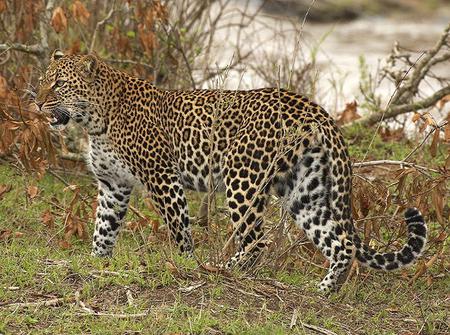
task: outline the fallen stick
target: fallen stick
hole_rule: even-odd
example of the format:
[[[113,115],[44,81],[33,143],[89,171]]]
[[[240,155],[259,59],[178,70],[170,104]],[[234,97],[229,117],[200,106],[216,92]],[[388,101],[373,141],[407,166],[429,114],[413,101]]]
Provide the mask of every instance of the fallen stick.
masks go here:
[[[71,299],[67,300],[66,298],[56,298],[48,300],[35,302],[10,303],[0,304],[0,307],[6,307],[11,308],[11,307],[15,308],[32,307],[41,307],[56,306],[61,304],[61,303],[69,301]]]

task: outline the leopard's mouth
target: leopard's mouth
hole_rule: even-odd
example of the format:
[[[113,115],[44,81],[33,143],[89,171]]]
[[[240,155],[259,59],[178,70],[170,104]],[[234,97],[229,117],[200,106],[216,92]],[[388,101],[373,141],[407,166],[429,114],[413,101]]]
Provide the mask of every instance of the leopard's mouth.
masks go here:
[[[69,118],[68,112],[61,108],[57,107],[51,112],[51,116],[50,125],[53,127],[61,126],[65,126],[70,120],[70,116]]]

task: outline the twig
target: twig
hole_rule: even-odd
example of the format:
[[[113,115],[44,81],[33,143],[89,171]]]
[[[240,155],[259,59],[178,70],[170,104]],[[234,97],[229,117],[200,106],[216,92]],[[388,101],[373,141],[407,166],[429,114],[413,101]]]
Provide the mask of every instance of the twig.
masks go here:
[[[36,302],[16,303],[12,303],[0,304],[1,307],[5,307],[12,308],[10,307],[16,308],[37,307],[42,307],[55,306],[59,305],[63,302],[67,301],[67,298],[55,298],[53,299]]]
[[[373,113],[367,116],[354,121],[345,125],[344,127],[355,124],[360,124],[363,126],[370,126],[382,120],[385,120],[402,114],[427,108],[433,106],[441,99],[446,95],[450,94],[450,86],[447,86],[437,91],[432,95],[422,100],[410,103],[399,105],[392,105],[388,108],[384,114],[380,113]]]
[[[38,44],[28,45],[23,44],[19,43],[2,43],[4,44],[0,44],[0,50],[3,51],[14,50],[23,52],[33,54],[37,56],[42,56],[45,52],[42,46]]]
[[[428,133],[420,143],[403,159],[403,161],[407,161],[418,149],[422,147],[429,137],[436,131],[440,131],[441,128],[445,127],[448,123],[448,121],[445,121],[439,125],[432,127],[434,128],[430,131]]]
[[[97,316],[102,316],[115,318],[119,319],[138,318],[144,317],[148,316],[148,311],[144,312],[145,313],[128,314],[124,314],[118,313],[120,314],[110,313],[96,312],[91,310],[91,312],[81,313],[77,313],[77,315],[84,316],[92,316],[90,315]]]
[[[337,334],[324,328],[323,328],[316,326],[305,323],[301,321],[300,322],[302,326],[302,327],[313,330],[319,333],[327,335],[337,335]]]
[[[90,272],[91,275],[95,277],[99,277],[99,275],[111,275],[127,277],[130,276],[126,273],[123,273],[119,272],[104,270],[94,270]]]
[[[85,162],[84,156],[81,154],[73,153],[70,152],[66,153],[62,153],[57,155],[59,159],[67,160],[75,162]]]
[[[440,173],[440,171],[426,167],[413,163],[403,161],[387,160],[378,160],[374,161],[369,161],[357,163],[353,163],[353,167],[357,168],[368,167],[366,166],[387,165],[399,165],[402,169],[405,165],[407,167],[411,167],[415,168],[419,170],[428,171],[436,173]]]
[[[395,46],[388,61],[390,67],[386,66],[383,71],[391,81],[394,81],[396,87],[394,92],[385,108],[375,107],[375,112],[345,125],[345,127],[354,124],[360,124],[364,126],[370,126],[387,119],[392,118],[405,113],[431,107],[446,95],[450,94],[450,86],[444,78],[438,78],[431,73],[431,68],[437,64],[450,59],[450,51],[442,51],[444,46],[449,46],[450,23],[445,29],[440,38],[432,48],[421,53],[419,57],[414,63],[409,61],[409,57],[399,52],[398,45]],[[431,77],[436,79],[445,86],[427,97],[415,102],[413,100],[419,91],[419,87],[422,82],[426,81],[426,77]],[[393,69],[397,60],[401,61],[406,58],[407,71]]]
[[[48,41],[49,33],[49,23],[51,19],[53,10],[55,4],[55,0],[49,0],[46,5],[44,15],[44,19],[41,19],[39,25],[40,34],[41,40],[41,46],[43,50],[43,54],[48,57],[49,51],[49,45]]]
[[[112,6],[109,12],[105,18],[97,23],[94,31],[92,36],[91,43],[89,50],[90,53],[92,53],[94,49],[96,38],[99,30],[111,17],[115,11],[115,1],[113,1]]]
[[[80,298],[80,292],[76,290],[75,295],[75,300],[77,304],[84,312],[85,313],[78,313],[78,315],[84,316],[88,315],[99,316],[103,316],[117,318],[122,319],[131,318],[135,318],[144,317],[148,315],[149,311],[143,312],[145,313],[128,314],[118,313],[120,314],[111,313],[97,312],[86,306],[82,300]]]

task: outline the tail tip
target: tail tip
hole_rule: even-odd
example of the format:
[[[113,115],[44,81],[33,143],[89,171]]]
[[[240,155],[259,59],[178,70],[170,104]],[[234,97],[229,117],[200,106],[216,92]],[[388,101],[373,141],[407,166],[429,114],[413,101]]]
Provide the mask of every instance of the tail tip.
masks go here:
[[[424,222],[423,218],[420,212],[417,208],[413,207],[406,209],[404,216],[406,221],[408,225],[409,224],[415,223],[415,224]]]

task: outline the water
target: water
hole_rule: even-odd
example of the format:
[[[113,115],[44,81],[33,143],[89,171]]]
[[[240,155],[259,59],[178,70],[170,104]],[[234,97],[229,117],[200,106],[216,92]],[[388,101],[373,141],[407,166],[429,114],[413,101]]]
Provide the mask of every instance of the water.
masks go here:
[[[302,59],[311,57],[312,49],[317,48],[316,69],[318,80],[318,91],[314,94],[317,101],[333,113],[342,110],[345,103],[354,100],[362,100],[360,89],[360,57],[364,58],[370,73],[375,74],[377,70],[385,61],[395,42],[399,40],[400,46],[420,52],[433,46],[450,20],[444,12],[441,16],[433,19],[428,16],[422,20],[413,20],[405,18],[365,17],[354,21],[330,24],[318,24],[306,22],[302,27],[301,19],[290,19],[275,17],[260,13],[252,23],[241,32],[240,49],[241,55],[253,50],[252,55],[244,62],[248,65],[229,72],[225,87],[232,89],[248,89],[267,85],[254,68],[270,59],[277,65],[283,66],[283,57],[291,62],[295,59],[298,65]],[[218,33],[214,61],[219,66],[225,66],[231,63],[237,36],[236,29],[228,29]],[[377,92],[381,95],[383,101],[387,103],[395,88],[387,82],[383,82]],[[423,94],[430,94],[442,87],[435,81],[429,80],[420,87]],[[450,62],[437,67],[434,73],[442,77],[450,78]],[[437,121],[446,115],[447,109],[441,112],[433,111]],[[226,20],[231,23],[239,22],[238,15],[229,15]],[[248,12],[256,10],[257,2],[251,2]],[[294,87],[295,91],[303,93],[302,87]],[[240,2],[234,4],[244,10]],[[282,87],[287,84],[282,80]],[[272,71],[277,72],[276,65]]]

